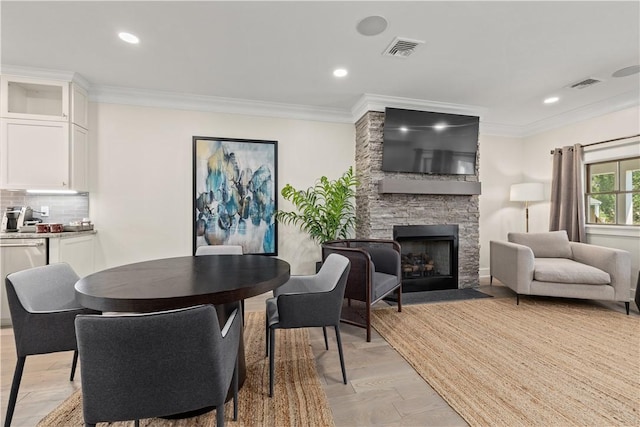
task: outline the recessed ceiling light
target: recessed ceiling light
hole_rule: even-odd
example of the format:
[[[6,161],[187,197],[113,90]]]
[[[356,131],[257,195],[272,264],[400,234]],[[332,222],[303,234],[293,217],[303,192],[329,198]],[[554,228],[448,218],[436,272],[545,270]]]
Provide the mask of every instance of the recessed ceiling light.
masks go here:
[[[402,132],[408,132],[409,129],[405,126],[402,126],[398,129]]]
[[[338,68],[333,71],[333,75],[336,77],[343,77],[347,76],[348,72],[347,70],[342,68]]]
[[[138,44],[140,39],[136,36],[130,33],[126,32],[120,32],[118,35],[120,39],[128,43],[133,44]]]
[[[556,96],[545,98],[543,102],[546,104],[551,104],[556,102],[559,101],[559,97]]]
[[[377,35],[385,31],[387,27],[388,23],[384,17],[378,16],[370,16],[365,18],[358,23],[356,28],[359,33],[366,36],[372,36]]]
[[[449,124],[442,122],[434,125],[433,128],[437,131],[441,131],[447,128]]]
[[[635,74],[640,73],[640,65],[634,65],[618,70],[612,74],[612,77],[617,77],[615,78],[624,77]]]

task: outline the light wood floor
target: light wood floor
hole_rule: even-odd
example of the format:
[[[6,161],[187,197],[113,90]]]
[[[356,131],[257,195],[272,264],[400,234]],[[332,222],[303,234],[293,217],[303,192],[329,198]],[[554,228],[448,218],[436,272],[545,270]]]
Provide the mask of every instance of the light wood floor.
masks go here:
[[[330,351],[325,350],[321,328],[310,329],[311,345],[317,360],[318,372],[328,397],[336,426],[466,426],[465,422],[374,330],[371,343],[366,343],[364,329],[342,324],[341,329],[348,379],[347,386],[342,383],[335,336],[329,341]],[[29,356],[26,363],[12,426],[33,426],[80,386],[80,368],[74,382],[69,381],[72,352],[45,355]],[[11,328],[0,329],[1,413],[3,423],[16,359],[13,335]],[[494,286],[481,286],[480,290],[498,297],[513,297],[513,293],[505,287],[493,284]],[[246,311],[264,311],[264,299],[269,297],[270,293],[247,300]],[[611,308],[623,312],[625,308],[617,303]]]

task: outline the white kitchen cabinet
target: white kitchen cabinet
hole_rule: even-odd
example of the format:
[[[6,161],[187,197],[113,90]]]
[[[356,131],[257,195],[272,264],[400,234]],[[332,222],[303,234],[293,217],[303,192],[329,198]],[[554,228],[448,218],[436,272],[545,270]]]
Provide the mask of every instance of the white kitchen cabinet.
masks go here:
[[[49,121],[40,121],[17,119],[0,119],[0,134],[2,138],[0,145],[0,163],[1,167],[0,180],[0,187],[6,189],[70,189],[69,156],[69,124],[65,122]]]
[[[72,124],[70,147],[70,187],[76,191],[85,192],[89,190],[89,172],[88,167],[89,163],[88,156],[89,149],[88,138],[88,130],[76,124]]]
[[[71,82],[2,75],[0,79],[0,135],[3,139],[0,143],[0,189],[74,190],[84,192],[89,191],[88,162],[89,158],[88,127],[88,94],[82,87]]]
[[[0,79],[0,116],[5,118],[57,121],[69,121],[69,82],[62,81],[3,75]]]
[[[71,122],[85,129],[89,129],[88,122],[88,92],[80,86],[74,83],[71,83]]]
[[[68,263],[81,278],[95,272],[94,248],[95,242],[95,236],[92,234],[86,234],[75,237],[71,237],[49,238],[49,263],[64,262]]]

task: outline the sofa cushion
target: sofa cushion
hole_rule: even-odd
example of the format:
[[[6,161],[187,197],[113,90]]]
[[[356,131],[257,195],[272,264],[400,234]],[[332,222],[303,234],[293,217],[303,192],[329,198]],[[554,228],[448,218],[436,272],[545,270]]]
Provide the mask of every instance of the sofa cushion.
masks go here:
[[[572,252],[567,234],[565,230],[560,231],[537,233],[508,233],[508,242],[519,244],[529,247],[533,252],[535,258],[572,258]]]
[[[376,300],[382,297],[398,286],[399,282],[398,277],[394,275],[390,275],[385,273],[373,272],[373,299]]]
[[[583,284],[596,285],[611,284],[611,279],[609,274],[597,268],[571,260],[563,258],[537,258],[534,262],[535,266],[534,275],[534,280],[544,282],[551,282],[571,284]]]

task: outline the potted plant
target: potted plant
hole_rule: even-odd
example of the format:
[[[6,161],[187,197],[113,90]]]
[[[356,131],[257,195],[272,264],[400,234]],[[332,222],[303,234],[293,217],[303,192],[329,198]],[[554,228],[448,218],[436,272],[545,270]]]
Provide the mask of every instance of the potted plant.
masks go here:
[[[331,240],[348,238],[350,232],[355,226],[355,190],[358,182],[351,166],[340,178],[331,181],[325,176],[319,177],[313,186],[305,190],[298,190],[287,183],[280,194],[295,206],[296,211],[285,211],[279,210],[275,212],[276,219],[285,224],[293,224],[298,226],[310,236],[312,240],[320,244]]]

